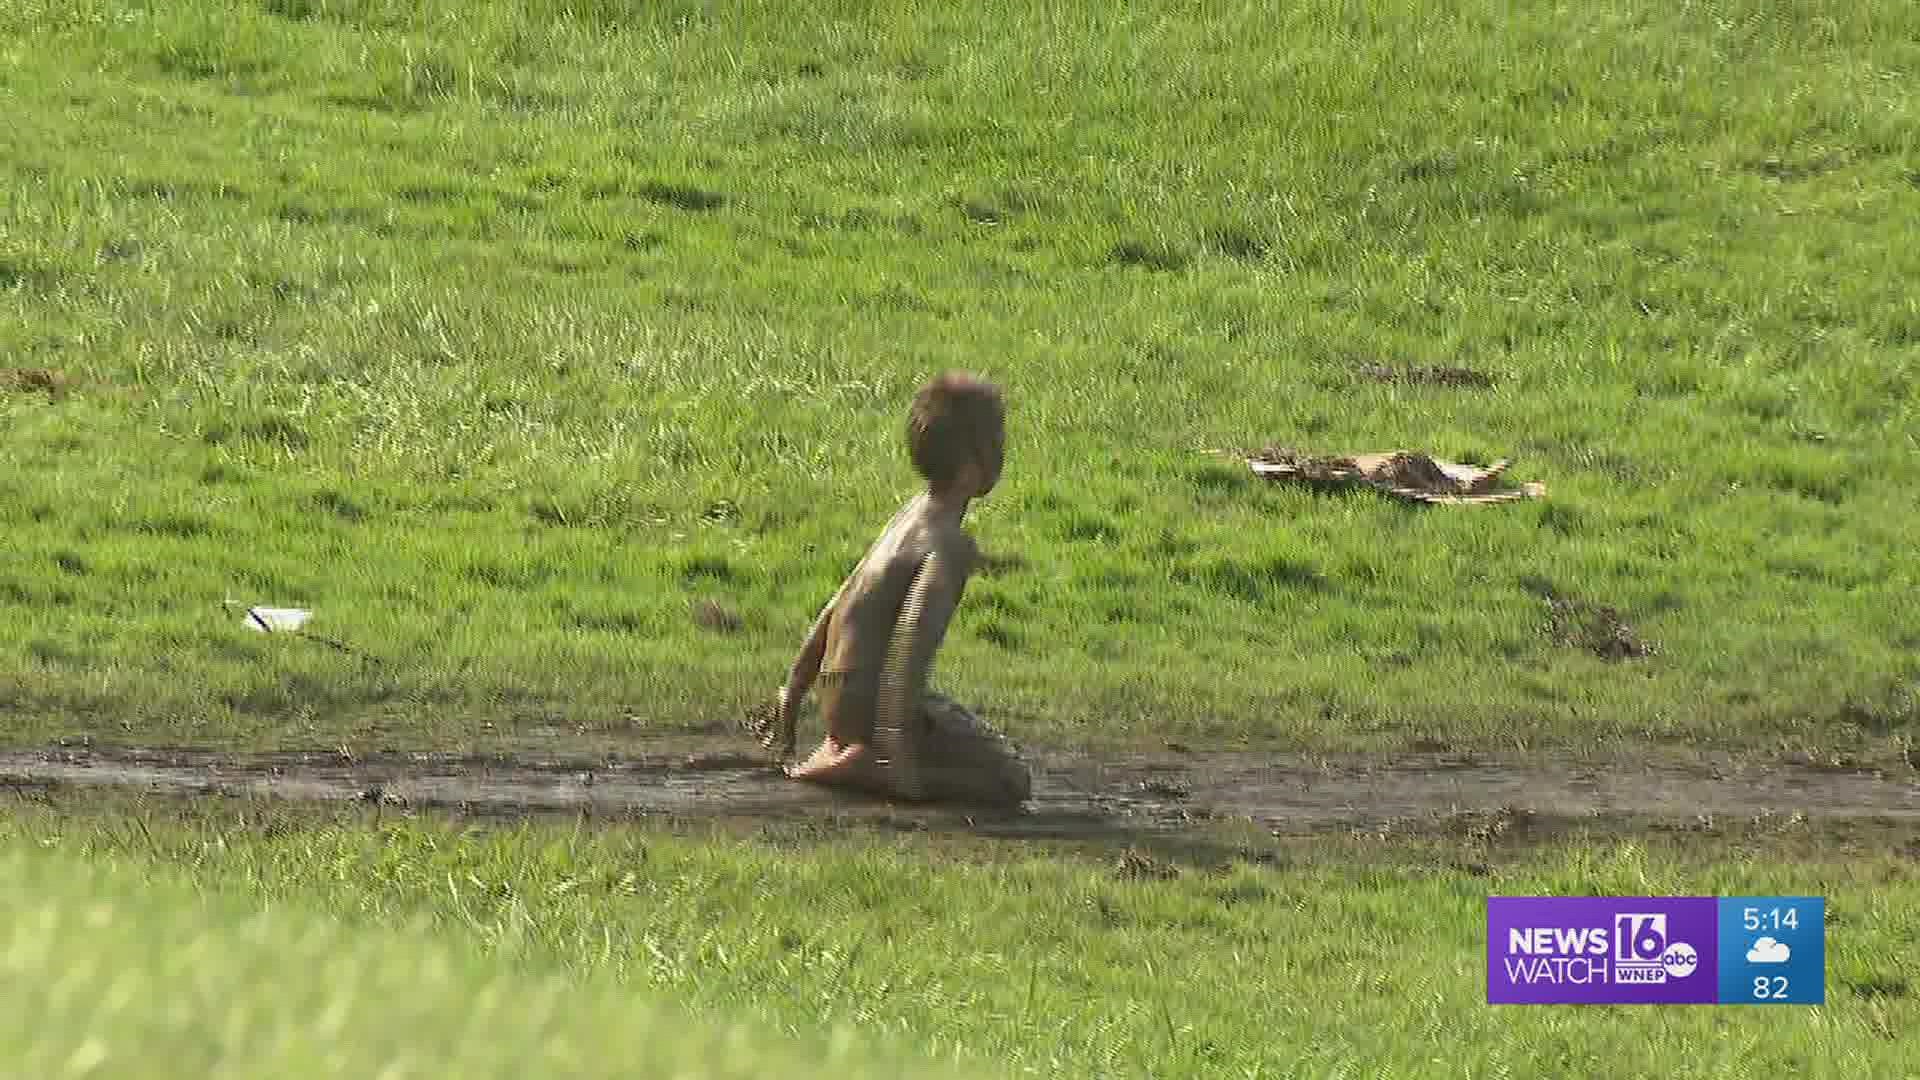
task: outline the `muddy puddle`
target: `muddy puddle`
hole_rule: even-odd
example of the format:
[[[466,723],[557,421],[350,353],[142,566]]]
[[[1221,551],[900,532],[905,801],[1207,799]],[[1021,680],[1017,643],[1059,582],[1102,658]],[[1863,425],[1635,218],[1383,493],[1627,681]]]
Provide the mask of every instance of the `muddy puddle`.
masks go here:
[[[69,748],[0,752],[0,786],[73,792],[102,788],[180,796],[227,796],[445,809],[492,817],[564,812],[610,817],[712,818],[875,823],[911,828],[961,827],[993,835],[1070,838],[1195,832],[1211,824],[1249,825],[1278,836],[1364,831],[1411,833],[1458,832],[1476,821],[1521,824],[1536,835],[1568,828],[1713,828],[1713,822],[1798,821],[1816,824],[1875,824],[1894,835],[1920,836],[1920,773],[1838,770],[1710,757],[1652,763],[1539,758],[1500,759],[1432,754],[1314,757],[1228,752],[1112,756],[1035,752],[1034,798],[1015,813],[896,805],[793,783],[733,742],[662,740],[618,758],[586,760],[395,754],[349,758],[338,753],[235,754],[193,750]]]

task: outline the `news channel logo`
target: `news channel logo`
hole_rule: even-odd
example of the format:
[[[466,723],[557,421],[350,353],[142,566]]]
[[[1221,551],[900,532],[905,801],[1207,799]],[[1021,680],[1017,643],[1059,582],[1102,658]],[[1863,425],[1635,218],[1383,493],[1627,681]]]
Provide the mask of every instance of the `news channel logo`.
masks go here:
[[[1488,1002],[1498,1004],[1817,1004],[1824,1002],[1824,900],[1812,897],[1507,897],[1487,899]]]

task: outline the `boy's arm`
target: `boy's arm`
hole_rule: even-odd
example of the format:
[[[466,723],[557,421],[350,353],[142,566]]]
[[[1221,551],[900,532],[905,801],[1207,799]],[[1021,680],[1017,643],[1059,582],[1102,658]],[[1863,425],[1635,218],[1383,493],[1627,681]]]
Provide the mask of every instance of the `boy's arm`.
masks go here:
[[[848,586],[844,581],[819,612],[790,669],[786,685],[788,694],[796,703],[803,698],[820,671],[827,645],[830,623]]]
[[[964,558],[929,553],[924,559],[908,591],[893,633],[886,663],[881,675],[875,727],[876,748],[900,795],[910,800],[924,798],[921,771],[922,704],[932,663],[965,588],[970,569]]]
[[[829,629],[834,614],[849,587],[862,573],[873,556],[874,549],[870,548],[841,584],[819,614],[791,667],[785,689],[783,706],[797,709],[819,673],[828,644]],[[916,497],[897,510],[881,534],[883,538],[893,533],[895,526],[921,502]]]
[[[850,576],[840,586],[819,613],[793,663],[776,704],[772,723],[759,733],[763,744],[789,756],[794,749],[796,718],[799,707],[819,673],[827,646],[831,622],[850,581]]]
[[[783,707],[797,708],[818,675],[827,648],[830,625],[834,614],[850,585],[863,571],[874,555],[871,547],[845,578],[818,615],[791,667],[784,693]],[[916,499],[909,501],[896,511],[881,534],[884,538],[919,503]]]

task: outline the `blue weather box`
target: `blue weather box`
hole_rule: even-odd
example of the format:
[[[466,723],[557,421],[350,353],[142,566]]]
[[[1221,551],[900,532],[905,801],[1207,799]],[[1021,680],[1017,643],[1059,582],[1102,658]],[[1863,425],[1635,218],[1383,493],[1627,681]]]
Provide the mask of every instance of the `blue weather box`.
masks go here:
[[[1824,897],[1719,897],[1718,954],[1719,1002],[1723,1004],[1824,1004],[1825,991],[1825,912]]]

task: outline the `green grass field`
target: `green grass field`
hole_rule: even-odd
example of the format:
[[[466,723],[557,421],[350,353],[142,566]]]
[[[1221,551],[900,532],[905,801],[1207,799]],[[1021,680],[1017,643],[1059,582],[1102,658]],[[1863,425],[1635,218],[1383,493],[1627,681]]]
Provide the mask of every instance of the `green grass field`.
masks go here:
[[[1920,249],[1907,234],[1920,209],[1920,5],[1760,2],[858,5],[614,0],[9,0],[0,11],[0,744],[72,739],[227,747],[618,750],[661,732],[720,731],[774,687],[819,605],[914,483],[900,440],[913,388],[944,367],[989,373],[1012,399],[1009,472],[974,522],[994,562],[963,604],[937,679],[1024,743],[1639,752],[1674,746],[1920,767],[1920,497]],[[972,1075],[1907,1077],[1919,1075],[1920,884],[1910,844],[1768,823],[1487,851],[1437,836],[1273,842],[1278,859],[1137,881],[1061,847],[784,824],[759,834],[528,823],[490,827],[223,802],[162,805],[22,788],[0,819],[0,1054],[38,1076],[894,1075],[948,1066]],[[1497,1009],[1484,1005],[1484,896],[1809,892],[1830,898],[1828,1005],[1818,1009]],[[1218,452],[1277,445],[1326,454],[1403,447],[1513,467],[1549,497],[1510,506],[1434,510],[1267,485]],[[1614,607],[1653,654],[1610,662],[1550,633],[1547,593]],[[232,603],[311,607],[322,642],[249,633]],[[1379,383],[1364,366],[1471,367],[1489,387]]]
[[[97,1045],[104,1051],[160,1053],[178,1045],[182,1075],[373,1075],[389,1062],[409,1075],[658,1075],[644,1067],[651,1053],[748,1076],[735,1062],[757,1063],[778,1076],[827,1060],[837,1031],[843,1061],[897,1062],[910,1053],[975,1075],[1300,1077],[1623,1076],[1902,1078],[1920,1075],[1920,1001],[1910,960],[1920,950],[1920,877],[1911,858],[1848,855],[1844,844],[1778,832],[1711,847],[1662,840],[1479,852],[1491,865],[1462,869],[1457,851],[1335,842],[1281,848],[1277,865],[1191,866],[1170,881],[1120,879],[1108,864],[1053,852],[924,838],[768,833],[755,840],[566,824],[501,829],[213,806],[182,814],[159,806],[104,816],[67,806],[0,817],[0,970],[50,1022],[23,1026],[19,1009],[0,1022],[0,1050],[24,1045],[49,1064]],[[1484,897],[1489,894],[1805,894],[1828,896],[1828,1003],[1821,1007],[1490,1007],[1485,1004]],[[759,1029],[737,1052],[696,1033],[658,1042],[656,1015],[642,1003],[693,1006],[719,1028]],[[222,900],[186,904],[144,882],[182,879]],[[284,1073],[272,1064],[316,1062],[312,1074]],[[223,1052],[238,1055],[223,1073],[204,1071]]]
[[[40,1077],[131,1076],[201,1080],[212,1078],[631,1076],[694,1078],[941,1075],[939,1067],[880,1049],[854,1031],[806,1039],[779,1037],[749,1018],[690,1020],[684,1010],[618,986],[578,984],[550,957],[519,965],[487,954],[462,937],[405,926],[377,928],[344,924],[299,902],[265,908],[237,889],[194,890],[192,877],[151,861],[105,868],[98,856],[83,860],[16,841],[0,849],[0,981],[9,1007],[0,1016],[0,1049],[12,1075]]]
[[[914,480],[899,446],[906,398],[934,370],[968,366],[1003,380],[1013,402],[1010,473],[976,523],[1002,568],[971,591],[941,666],[944,684],[1032,742],[1116,744],[1173,736],[1309,748],[1634,746],[1645,740],[1854,754],[1915,737],[1918,299],[1920,251],[1900,224],[1920,212],[1919,12],[1892,4],[1351,4],[906,6],[284,0],[15,3],[0,19],[0,686],[5,738],[366,746],[614,744],[640,733],[721,725],[774,685],[809,618]],[[1276,444],[1329,452],[1398,447],[1516,461],[1550,498],[1518,506],[1438,511],[1268,487],[1202,450]],[[1615,665],[1550,639],[1540,585],[1617,608],[1658,654]],[[222,600],[312,607],[324,633],[376,659],[249,634]],[[1371,362],[1473,366],[1498,378],[1491,390],[1378,385],[1354,371]],[[707,629],[689,614],[704,599],[736,614],[737,630]]]

